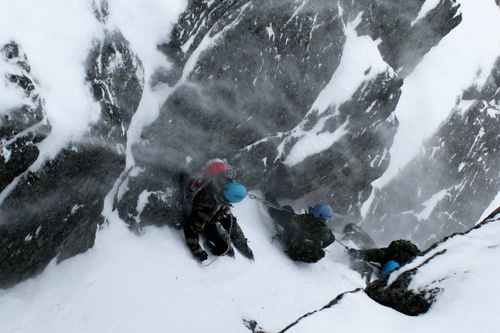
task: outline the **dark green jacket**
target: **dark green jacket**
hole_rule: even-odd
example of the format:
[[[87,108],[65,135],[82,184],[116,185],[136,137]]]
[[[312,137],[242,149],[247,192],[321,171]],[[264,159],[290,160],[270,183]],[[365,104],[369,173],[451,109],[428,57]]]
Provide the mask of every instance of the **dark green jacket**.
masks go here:
[[[285,241],[290,242],[298,239],[303,240],[309,240],[317,244],[322,248],[325,248],[334,242],[335,238],[330,229],[326,226],[326,222],[323,220],[314,218],[309,212],[304,214],[296,215],[293,216],[288,225],[284,225],[284,232],[283,234]]]
[[[389,246],[385,248],[380,248],[361,250],[359,252],[359,257],[364,260],[378,263],[382,266],[387,262],[391,260],[395,260],[401,265],[403,265],[414,259],[416,256],[420,254],[420,251],[416,245],[407,240],[398,240],[391,242]]]
[[[324,248],[333,243],[335,239],[334,235],[326,225],[326,221],[314,218],[310,213],[297,215],[295,213],[290,219],[281,223],[282,230],[280,236],[287,250],[285,250],[291,259],[311,263],[316,262],[325,256]]]
[[[248,256],[253,256],[247,244],[247,241],[240,227],[231,212],[230,205],[223,197],[221,188],[215,183],[211,182],[204,186],[195,196],[193,200],[191,213],[188,217],[184,226],[184,233],[188,247],[195,256],[204,251],[200,246],[199,235],[204,232],[207,227],[219,222],[229,234],[232,242],[239,251]]]

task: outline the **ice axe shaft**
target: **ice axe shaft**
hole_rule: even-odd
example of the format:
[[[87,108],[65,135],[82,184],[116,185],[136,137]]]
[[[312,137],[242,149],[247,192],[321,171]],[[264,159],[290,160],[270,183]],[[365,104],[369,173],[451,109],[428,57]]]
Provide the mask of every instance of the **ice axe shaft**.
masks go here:
[[[338,240],[335,241],[340,244],[342,246],[347,250],[350,248]]]
[[[270,202],[260,198],[252,194],[248,194],[248,196],[250,199],[254,199],[259,201],[263,203],[265,205],[272,208],[283,211],[290,212],[290,211],[285,209],[278,205],[274,204]]]

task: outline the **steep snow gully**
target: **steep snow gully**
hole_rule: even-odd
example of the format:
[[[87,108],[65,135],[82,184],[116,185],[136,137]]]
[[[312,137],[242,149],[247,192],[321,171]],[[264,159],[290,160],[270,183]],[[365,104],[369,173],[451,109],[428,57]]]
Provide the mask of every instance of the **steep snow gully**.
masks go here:
[[[413,332],[495,332],[500,325],[497,313],[499,240],[500,175],[500,9],[498,0],[287,0],[90,0],[65,2],[20,0],[1,5],[0,20],[0,287],[0,326],[4,332],[323,332],[332,331]],[[194,261],[178,228],[183,217],[180,175],[198,171],[209,158],[225,158],[251,193],[260,198],[270,194],[299,211],[320,201],[332,205],[336,216],[328,223],[338,238],[318,264],[293,263],[273,239],[275,231],[265,206],[249,197],[233,208],[254,252],[255,262],[242,257],[210,257],[207,266]],[[380,247],[397,238],[408,238],[425,251],[418,258],[385,278],[368,281],[355,271],[342,245],[360,247],[356,242],[343,238],[345,225],[361,226]]]

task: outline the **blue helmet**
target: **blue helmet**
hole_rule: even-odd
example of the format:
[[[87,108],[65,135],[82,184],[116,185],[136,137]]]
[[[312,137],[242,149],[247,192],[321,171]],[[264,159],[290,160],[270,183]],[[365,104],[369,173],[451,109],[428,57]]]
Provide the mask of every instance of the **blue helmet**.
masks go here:
[[[235,182],[230,182],[232,183],[228,183],[224,186],[223,193],[226,200],[232,203],[236,203],[241,201],[246,197],[247,193],[247,189],[242,184]]]
[[[384,265],[382,269],[382,274],[385,275],[390,273],[400,267],[400,264],[397,262],[393,260],[391,260],[384,264]]]
[[[332,209],[329,205],[325,204],[317,204],[313,209],[312,214],[315,218],[327,220],[331,218],[333,214],[333,210]]]

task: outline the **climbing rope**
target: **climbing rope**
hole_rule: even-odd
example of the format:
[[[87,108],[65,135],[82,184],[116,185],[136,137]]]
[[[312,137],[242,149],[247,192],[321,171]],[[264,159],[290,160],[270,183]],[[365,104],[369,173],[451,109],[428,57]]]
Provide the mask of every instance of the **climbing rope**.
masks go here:
[[[220,258],[220,256],[216,256],[216,257],[209,262],[210,263],[204,264],[203,262],[199,264],[203,267],[207,267],[209,266],[218,259]]]
[[[335,242],[339,243],[340,245],[344,247],[346,251],[349,250],[349,247],[344,244],[338,240],[336,239],[335,238]]]
[[[265,205],[272,208],[290,213],[290,211],[281,207],[281,206],[275,204],[258,197],[253,194],[248,194],[249,199],[253,199],[257,200],[261,202]],[[344,247],[346,251],[349,250],[349,247],[344,244],[337,239],[334,241],[340,244],[340,245]],[[339,214],[333,214],[335,215],[342,216]]]
[[[200,263],[202,267],[207,267],[209,266],[221,257],[226,255],[229,251],[231,248],[231,242],[232,244],[231,238],[231,234],[233,226],[234,221],[232,217],[231,220],[229,231],[225,231],[228,232],[228,246],[227,250],[223,253],[219,255],[216,256],[216,257],[206,264],[202,263]],[[221,228],[223,228],[222,225]]]
[[[272,208],[290,213],[292,212],[276,204],[270,202],[258,197],[253,194],[248,194],[248,196],[250,199],[254,199],[259,201],[263,203],[265,205]]]

